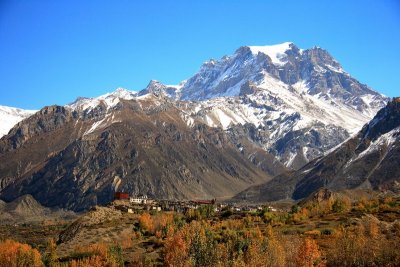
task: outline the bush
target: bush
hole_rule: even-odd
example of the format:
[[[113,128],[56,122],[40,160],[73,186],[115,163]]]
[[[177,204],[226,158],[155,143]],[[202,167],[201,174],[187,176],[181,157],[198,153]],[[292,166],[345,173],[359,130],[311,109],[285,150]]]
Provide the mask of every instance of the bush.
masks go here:
[[[351,207],[351,203],[349,199],[344,197],[343,198],[339,198],[335,200],[332,206],[332,211],[337,213],[349,211]]]
[[[315,230],[310,230],[303,233],[306,235],[313,236],[317,236],[321,235],[321,232],[319,230],[313,229]]]
[[[233,213],[231,209],[226,209],[222,211],[221,216],[222,218],[226,218],[230,217]]]
[[[89,246],[76,247],[72,257],[75,258],[69,262],[71,266],[74,266],[124,266],[124,259],[122,253],[122,248],[119,246],[113,246],[109,247],[104,244],[93,244]]]
[[[324,229],[321,229],[320,231],[322,235],[330,235],[334,234],[335,230],[334,232],[334,229],[328,228]]]

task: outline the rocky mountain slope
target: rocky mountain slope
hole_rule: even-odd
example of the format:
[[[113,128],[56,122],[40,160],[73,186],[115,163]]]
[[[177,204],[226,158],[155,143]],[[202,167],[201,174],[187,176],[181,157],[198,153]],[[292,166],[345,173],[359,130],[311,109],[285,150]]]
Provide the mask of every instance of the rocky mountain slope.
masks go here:
[[[25,110],[17,108],[10,107],[4,106],[0,106],[0,138],[8,133],[9,130],[15,125],[22,120],[30,116],[36,112],[37,111],[31,110]]]
[[[378,110],[384,106],[388,99],[350,76],[330,54],[321,48],[299,49],[294,43],[284,43],[279,45],[265,46],[243,46],[230,56],[225,56],[219,60],[209,60],[202,65],[198,73],[176,86],[163,84],[154,80],[144,89],[137,93],[119,89],[119,97],[128,100],[145,95],[149,93],[166,96],[174,100],[187,100],[186,104],[181,106],[183,117],[189,126],[195,118],[211,127],[219,127],[231,133],[233,139],[237,140],[236,132],[245,133],[248,141],[254,146],[271,154],[288,168],[298,169],[311,160],[322,155],[342,142],[355,133],[376,114]],[[95,98],[79,98],[71,107],[77,106],[81,111],[87,108],[93,108],[103,102],[108,105],[109,94]],[[243,150],[247,150],[240,142],[235,144]],[[8,125],[4,131],[8,131],[12,124]]]
[[[296,172],[291,172],[280,175],[265,184],[252,187],[237,195],[234,199],[245,199],[253,201],[268,201],[288,198],[299,199],[306,197],[313,192],[323,187],[338,191],[346,189],[364,189],[400,191],[400,98],[394,98],[387,106],[379,111],[372,121],[364,126],[360,132],[342,144],[324,157],[314,160]]]
[[[134,194],[146,194],[151,197],[175,199],[216,198],[228,198],[252,184],[265,182],[280,169],[285,169],[282,165],[264,160],[261,153],[260,158],[265,167],[263,171],[252,164],[230,140],[229,136],[221,129],[209,127],[195,121],[190,128],[183,118],[179,103],[162,96],[157,96],[152,93],[127,100],[131,93],[123,90],[118,90],[112,94],[102,96],[92,101],[81,99],[67,107],[55,106],[46,107],[12,129],[9,134],[0,140],[0,198],[9,201],[20,195],[31,194],[42,204],[51,207],[55,206],[77,210],[87,209],[94,205],[108,202],[112,199],[114,191],[124,191]],[[264,171],[272,170],[270,175]]]
[[[279,45],[269,46],[246,46],[239,48],[232,56],[226,56],[219,60],[211,60],[204,63],[197,74],[175,86],[166,86],[153,80],[143,92],[157,91],[176,99],[195,101],[191,108],[187,110],[189,123],[193,116],[212,127],[221,127],[234,133],[238,130],[252,133],[247,135],[248,140],[262,149],[271,153],[282,163],[291,168],[298,169],[311,160],[322,155],[355,133],[376,114],[378,110],[384,106],[388,99],[350,76],[328,52],[318,47],[304,50],[291,43],[284,43]]]
[[[30,195],[24,195],[19,197],[11,202],[7,203],[3,201],[0,201],[0,224],[6,224],[23,223],[41,222],[45,220],[64,219],[72,219],[76,218],[76,214],[70,211],[60,210],[54,210],[44,207],[39,203]]]

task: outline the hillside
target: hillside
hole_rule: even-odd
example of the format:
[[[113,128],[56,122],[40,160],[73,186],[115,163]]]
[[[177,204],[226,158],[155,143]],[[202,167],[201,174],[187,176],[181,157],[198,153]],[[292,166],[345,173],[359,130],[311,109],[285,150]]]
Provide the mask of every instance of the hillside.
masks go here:
[[[52,207],[56,206],[76,210],[87,209],[94,205],[110,202],[115,191],[125,191],[133,194],[146,194],[152,197],[174,199],[194,199],[227,198],[253,184],[261,183],[270,179],[270,175],[255,167],[232,143],[224,131],[200,123],[190,128],[183,120],[175,103],[165,98],[149,94],[143,97],[132,100],[119,99],[117,104],[112,107],[98,106],[94,109],[81,111],[57,106],[46,107],[11,131],[9,135],[0,140],[0,198],[10,201],[22,194],[31,194],[43,205]]]
[[[11,224],[34,223],[41,223],[46,220],[70,220],[75,218],[76,214],[70,211],[61,210],[57,209],[51,209],[44,207],[39,203],[30,195],[24,195],[19,197],[11,202],[0,201],[0,224]]]

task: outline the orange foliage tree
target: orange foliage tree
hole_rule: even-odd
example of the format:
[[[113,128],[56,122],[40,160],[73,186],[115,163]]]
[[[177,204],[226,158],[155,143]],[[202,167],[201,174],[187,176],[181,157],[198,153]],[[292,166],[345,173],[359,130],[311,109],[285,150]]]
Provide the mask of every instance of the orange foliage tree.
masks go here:
[[[154,231],[154,227],[152,218],[150,214],[146,212],[142,214],[141,214],[139,218],[139,224],[141,228],[151,233],[155,232]]]
[[[303,240],[303,242],[299,248],[297,257],[296,262],[298,266],[305,267],[310,267],[317,266],[321,267],[326,265],[325,264],[323,260],[322,262],[321,255],[317,243],[312,239],[307,238]]]
[[[146,212],[139,216],[139,224],[141,228],[145,230],[151,234],[157,234],[158,239],[159,238],[165,236],[166,236],[167,232],[168,226],[172,224],[174,220],[174,218],[173,214],[165,213],[158,213],[154,215],[153,216]]]
[[[0,266],[15,267],[22,267],[27,266],[32,267],[43,266],[40,253],[37,250],[26,244],[24,244],[11,240],[6,240],[0,243]]]
[[[187,256],[188,252],[188,245],[183,236],[182,232],[178,232],[178,233],[172,236],[167,238],[167,240],[165,244],[165,264],[168,266],[184,266],[188,264],[187,260],[188,260]]]

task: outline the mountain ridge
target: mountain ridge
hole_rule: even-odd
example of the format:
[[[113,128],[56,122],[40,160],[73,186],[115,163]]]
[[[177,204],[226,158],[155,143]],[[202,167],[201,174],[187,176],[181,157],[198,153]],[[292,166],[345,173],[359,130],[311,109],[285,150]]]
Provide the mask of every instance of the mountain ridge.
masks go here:
[[[225,198],[233,196],[251,185],[261,184],[280,174],[285,175],[291,170],[296,170],[320,157],[343,142],[365,124],[388,99],[352,78],[328,52],[320,48],[299,49],[292,43],[286,43],[267,52],[272,47],[240,47],[233,55],[204,63],[197,74],[177,86],[165,85],[153,79],[143,91],[133,92],[122,88],[95,98],[79,98],[69,105],[45,107],[13,127],[0,141],[0,197],[9,201],[22,194],[31,194],[42,204],[80,210],[87,209],[94,205],[109,202],[115,190],[125,190],[133,194],[144,193],[152,197],[185,199],[196,198]]]

